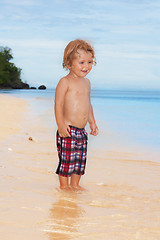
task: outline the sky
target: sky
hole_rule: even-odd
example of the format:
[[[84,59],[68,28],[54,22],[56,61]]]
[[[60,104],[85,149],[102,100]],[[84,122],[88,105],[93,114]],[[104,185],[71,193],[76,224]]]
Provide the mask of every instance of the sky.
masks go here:
[[[38,86],[43,84],[50,88],[56,87],[59,79],[68,73],[62,67],[63,54],[65,46],[71,41],[77,38],[83,39],[89,41],[95,48],[97,64],[88,76],[91,82],[92,87],[111,89],[160,89],[160,0],[61,0],[0,0],[0,46],[11,48],[14,57],[13,61],[22,71],[21,79],[31,86]]]

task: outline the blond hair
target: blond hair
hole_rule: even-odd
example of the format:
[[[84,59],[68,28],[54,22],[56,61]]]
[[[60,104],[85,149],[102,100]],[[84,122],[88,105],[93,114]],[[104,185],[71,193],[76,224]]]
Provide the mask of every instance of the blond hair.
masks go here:
[[[76,40],[69,42],[69,43],[66,47],[64,51],[63,64],[63,68],[67,69],[68,71],[69,67],[71,67],[73,59],[75,58],[77,53],[78,53],[77,50],[84,50],[86,52],[90,52],[92,55],[93,63],[96,64],[96,62],[95,53],[93,48],[89,43],[85,41],[80,39],[76,39]]]

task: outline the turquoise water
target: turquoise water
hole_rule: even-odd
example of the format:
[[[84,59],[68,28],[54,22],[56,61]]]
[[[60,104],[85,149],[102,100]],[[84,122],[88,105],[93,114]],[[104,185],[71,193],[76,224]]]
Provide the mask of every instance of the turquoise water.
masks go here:
[[[108,94],[107,98],[101,97],[93,97],[92,101],[96,108],[97,114],[103,121],[107,123],[109,128],[111,127],[115,131],[117,131],[117,134],[121,134],[133,143],[138,144],[144,145],[148,147],[151,145],[158,150],[160,146],[160,94],[156,93],[147,92],[115,92]]]
[[[99,128],[99,137],[96,137],[94,141],[90,138],[91,144],[110,150],[111,146],[120,149],[130,148],[134,150],[135,148],[142,149],[143,152],[155,152],[160,155],[160,90],[141,91],[115,90],[93,89],[91,93],[91,99]],[[52,120],[55,121],[53,117],[52,117],[54,113],[53,108],[54,96],[55,90],[51,89],[46,90],[0,90],[0,93],[8,94],[28,100],[34,110],[36,110],[37,114],[48,114],[48,119],[46,116],[46,124],[51,127],[53,123]]]

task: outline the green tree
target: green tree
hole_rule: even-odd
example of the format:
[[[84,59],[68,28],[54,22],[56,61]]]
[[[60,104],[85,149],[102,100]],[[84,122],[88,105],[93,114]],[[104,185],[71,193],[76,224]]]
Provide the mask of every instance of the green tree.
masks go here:
[[[0,88],[29,88],[29,85],[22,82],[21,77],[21,69],[16,67],[14,63],[10,62],[11,59],[13,59],[12,52],[10,48],[6,47],[0,47]]]
[[[3,56],[5,61],[8,62],[12,59],[13,59],[12,52],[11,48],[5,47],[0,47],[0,54],[1,52]]]

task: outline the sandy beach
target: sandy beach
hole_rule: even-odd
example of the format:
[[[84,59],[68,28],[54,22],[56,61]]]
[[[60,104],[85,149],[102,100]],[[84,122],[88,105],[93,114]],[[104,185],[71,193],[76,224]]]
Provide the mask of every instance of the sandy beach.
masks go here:
[[[56,125],[53,117],[49,120],[54,122],[51,129],[45,123],[45,114],[36,115],[30,105],[26,100],[21,99],[2,94],[0,98],[0,174],[1,179],[0,186],[0,234],[2,240],[26,240],[30,239],[39,240],[67,240],[71,239],[88,240],[97,240],[101,239],[114,240],[160,240],[160,163],[148,159],[138,160],[138,151],[131,152],[127,149],[120,151],[118,148],[110,151],[101,150],[101,155],[98,154],[99,150],[99,145],[95,146],[91,137],[88,152],[88,160],[86,173],[82,179],[82,186],[86,188],[86,192],[69,193],[59,190],[59,185],[57,176],[55,173],[58,159],[55,144],[55,137]],[[38,103],[41,104],[41,98]],[[32,141],[28,139],[32,137]]]
[[[20,123],[22,120],[23,114],[26,108],[27,104],[28,103],[22,100],[20,102],[19,99],[13,97],[2,95],[0,95],[0,141],[4,140],[6,138],[11,135],[20,131]]]

